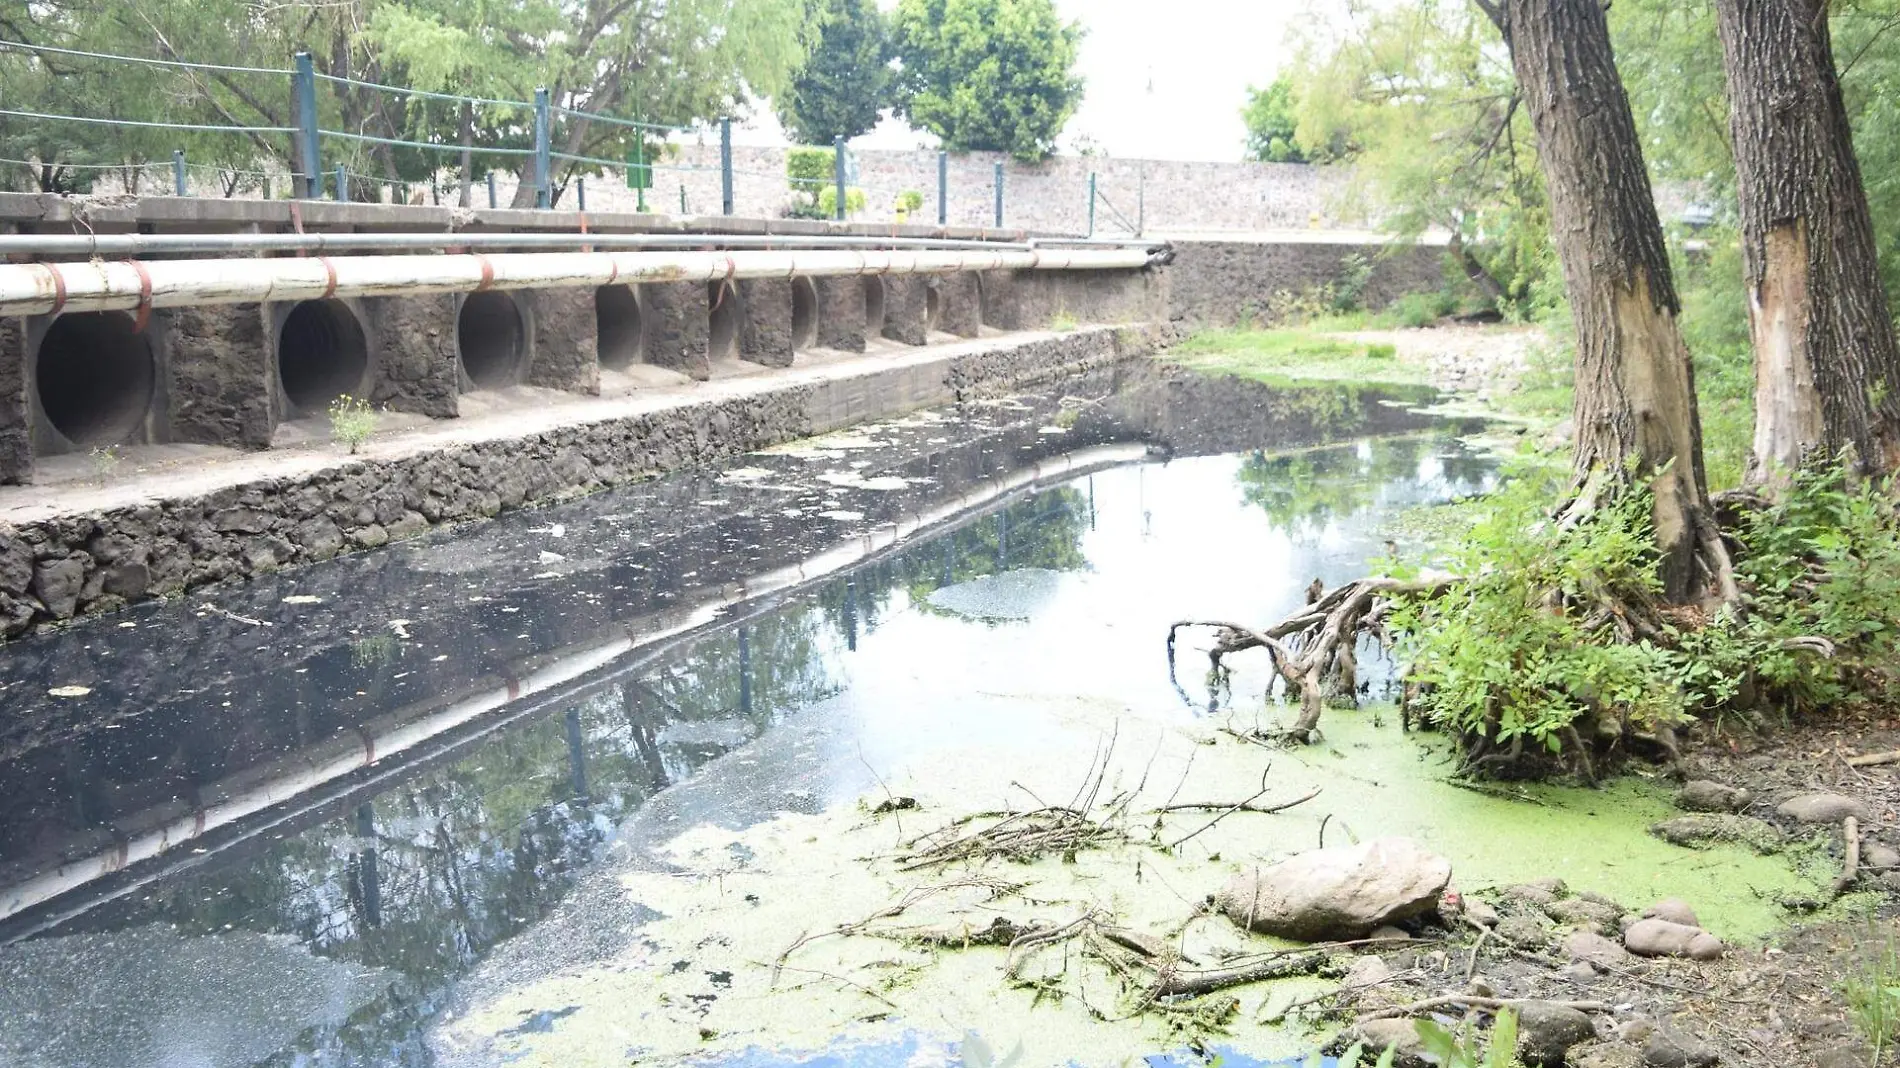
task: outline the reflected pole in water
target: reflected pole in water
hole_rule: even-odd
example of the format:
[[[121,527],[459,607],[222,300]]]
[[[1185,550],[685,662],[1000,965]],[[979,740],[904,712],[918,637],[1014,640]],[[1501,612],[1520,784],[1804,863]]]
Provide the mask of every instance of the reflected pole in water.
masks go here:
[[[1096,530],[1097,518],[1095,496],[1095,488],[1092,475],[1087,479],[1088,489],[1089,527],[1091,531]]]
[[[1000,570],[1007,570],[1009,554],[1007,507],[997,513],[998,566]]]
[[[570,708],[565,715],[565,727],[571,778],[571,797],[576,800],[585,801],[588,797],[587,778],[579,708]]]
[[[858,628],[856,606],[856,588],[854,579],[846,579],[843,610],[848,650],[856,652],[858,643]]]
[[[375,841],[374,807],[371,803],[359,805],[355,813],[355,835],[361,845],[354,858],[356,889],[364,926],[378,929],[381,925],[379,864]]]
[[[742,626],[737,630],[739,659],[739,699],[740,713],[743,717],[750,718],[752,711],[751,667],[748,628]]]
[[[622,687],[623,706],[629,726],[631,738],[642,763],[648,772],[650,789],[655,792],[665,789],[670,783],[658,745],[655,730],[647,714],[643,711],[638,694],[642,685],[630,681]]]

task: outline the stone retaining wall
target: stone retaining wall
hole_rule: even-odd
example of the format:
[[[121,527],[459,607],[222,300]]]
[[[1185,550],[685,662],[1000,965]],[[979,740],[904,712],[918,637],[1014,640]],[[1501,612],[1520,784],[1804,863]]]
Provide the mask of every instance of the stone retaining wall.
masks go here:
[[[527,437],[451,447],[397,460],[347,462],[302,478],[257,480],[210,494],[94,514],[65,516],[13,529],[0,526],[0,636],[12,637],[39,623],[62,620],[233,578],[254,576],[415,535],[435,525],[475,519],[538,502],[605,489],[670,469],[715,462],[743,452],[928,405],[1003,392],[1062,374],[1154,351],[1166,336],[1158,327],[1098,327],[1054,336],[1000,340],[977,351],[759,391],[748,396],[691,404],[628,418],[581,424]]]

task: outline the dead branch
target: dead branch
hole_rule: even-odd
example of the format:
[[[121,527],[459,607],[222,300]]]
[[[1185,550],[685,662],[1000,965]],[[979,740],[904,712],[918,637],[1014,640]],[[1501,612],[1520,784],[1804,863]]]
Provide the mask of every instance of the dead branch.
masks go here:
[[[1209,970],[1168,970],[1159,975],[1148,993],[1151,999],[1198,996],[1230,987],[1291,976],[1313,974],[1327,965],[1330,955],[1320,950],[1307,950],[1278,959],[1265,960],[1242,966]]]
[[[1492,1011],[1538,1002],[1543,999],[1502,999],[1464,995],[1448,995],[1415,1002],[1405,1005],[1381,1009],[1362,1014],[1356,1018],[1361,1023],[1373,1020],[1411,1016],[1446,1008],[1460,1007]],[[1550,1001],[1549,1003],[1588,1013],[1610,1014],[1615,1010],[1612,1005],[1598,1001]]]
[[[1861,839],[1858,819],[1850,814],[1843,819],[1844,856],[1842,870],[1833,883],[1833,892],[1837,897],[1855,883],[1858,878],[1861,847]]]
[[[1846,765],[1857,768],[1900,763],[1900,750],[1893,750],[1884,752],[1860,755],[1846,758]]]
[[[1187,627],[1207,627],[1216,629],[1216,643],[1209,653],[1211,665],[1221,671],[1225,656],[1252,648],[1267,648],[1275,670],[1301,702],[1301,714],[1285,735],[1300,742],[1309,742],[1323,711],[1329,678],[1340,684],[1334,688],[1350,696],[1347,687],[1357,680],[1354,648],[1361,632],[1376,632],[1392,601],[1405,596],[1433,596],[1462,580],[1455,578],[1409,581],[1372,576],[1346,584],[1317,597],[1292,616],[1261,631],[1238,623],[1215,621],[1180,621],[1169,627],[1168,652],[1172,659],[1179,629]]]
[[[1163,848],[1171,850],[1176,848],[1211,828],[1232,814],[1243,811],[1264,814],[1271,814],[1284,811],[1310,800],[1318,795],[1322,788],[1316,787],[1300,798],[1278,805],[1262,807],[1251,804],[1270,789],[1265,784],[1266,771],[1262,771],[1263,785],[1261,790],[1245,801],[1229,806],[1202,826]],[[1194,806],[1177,806],[1182,808]]]

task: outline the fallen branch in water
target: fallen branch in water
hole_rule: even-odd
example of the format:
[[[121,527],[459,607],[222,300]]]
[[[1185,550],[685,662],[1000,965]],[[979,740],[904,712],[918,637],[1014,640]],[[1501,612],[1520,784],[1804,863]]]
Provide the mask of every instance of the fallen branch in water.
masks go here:
[[[839,925],[831,930],[802,934],[775,959],[771,972],[771,984],[775,985],[789,958],[799,949],[824,938],[864,933],[869,925],[880,920],[896,918],[924,900],[952,890],[977,888],[989,891],[988,901],[1015,893],[1022,889],[1023,884],[978,877],[939,884],[916,886],[905,892],[896,902],[861,920]]]
[[[1256,647],[1268,649],[1274,668],[1300,700],[1301,714],[1285,736],[1308,743],[1324,708],[1327,681],[1330,677],[1335,691],[1349,696],[1357,690],[1356,645],[1360,631],[1377,632],[1395,597],[1438,594],[1460,580],[1451,577],[1414,582],[1376,577],[1361,579],[1318,595],[1297,614],[1263,630],[1225,621],[1179,621],[1170,627],[1166,644],[1172,665],[1179,630],[1190,627],[1215,628],[1217,642],[1208,657],[1216,672],[1223,671],[1223,657]]]
[[[1322,950],[1305,950],[1278,959],[1264,960],[1242,966],[1208,970],[1165,969],[1160,971],[1148,995],[1151,999],[1196,996],[1214,992],[1229,987],[1299,975],[1313,974],[1326,967],[1331,955]]]
[[[1267,771],[1262,772],[1263,785],[1260,791],[1245,801],[1226,807],[1215,817],[1195,830],[1163,848],[1172,850],[1210,829],[1229,816],[1242,811],[1264,814],[1271,814],[1289,809],[1310,800],[1321,792],[1321,788],[1316,787],[1300,798],[1275,806],[1259,807],[1251,805],[1268,791],[1265,781]]]

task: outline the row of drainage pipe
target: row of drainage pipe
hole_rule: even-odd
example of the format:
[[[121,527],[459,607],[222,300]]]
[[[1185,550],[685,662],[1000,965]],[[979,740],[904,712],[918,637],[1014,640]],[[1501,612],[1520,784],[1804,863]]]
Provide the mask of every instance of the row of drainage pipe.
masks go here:
[[[51,434],[41,441],[52,452],[108,446],[151,437],[144,432],[149,421],[162,417],[160,365],[149,332],[137,330],[133,315],[122,310],[63,313],[47,323],[37,341],[33,370],[34,400]],[[288,417],[319,415],[339,396],[366,394],[372,371],[372,343],[357,312],[347,300],[334,297],[296,302],[274,320],[277,385]],[[455,324],[464,391],[501,389],[522,382],[527,371],[529,322],[511,291],[487,290],[463,296]],[[601,368],[620,372],[645,360],[647,322],[636,287],[606,284],[594,292],[598,354]],[[734,282],[708,282],[709,354],[715,360],[738,359],[744,307]],[[817,294],[811,278],[792,279],[791,340],[795,351],[811,350],[817,339]],[[875,336],[883,325],[883,282],[876,276],[865,276],[866,333]],[[933,288],[929,296],[931,325],[938,321],[938,297]]]

